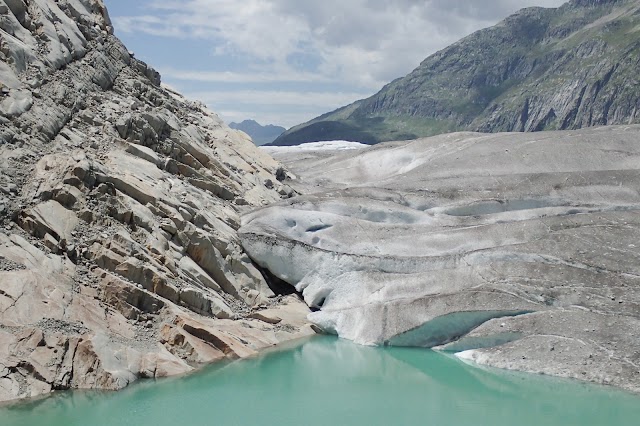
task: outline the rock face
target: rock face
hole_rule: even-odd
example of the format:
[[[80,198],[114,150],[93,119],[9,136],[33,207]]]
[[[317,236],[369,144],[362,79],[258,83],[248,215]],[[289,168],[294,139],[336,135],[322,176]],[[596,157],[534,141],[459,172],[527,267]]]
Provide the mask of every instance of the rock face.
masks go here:
[[[457,353],[480,364],[574,378],[640,391],[640,236],[640,126],[615,126],[577,131],[497,134],[457,133],[408,142],[386,143],[362,150],[319,152],[285,150],[280,158],[299,178],[293,182],[304,195],[244,215],[240,236],[249,255],[276,276],[301,290],[307,303],[319,310],[309,316],[322,329],[362,344],[434,347]]]
[[[81,388],[120,389],[137,378],[176,375],[221,358],[249,356],[275,343],[313,333],[305,319],[308,309],[296,296],[277,296],[241,248],[237,233],[240,209],[271,203],[294,193],[277,179],[285,174],[276,161],[256,149],[247,137],[225,126],[219,118],[202,105],[188,101],[161,86],[159,74],[134,58],[114,35],[102,0],[0,0],[0,402],[44,394],[59,389]]]
[[[639,89],[640,51],[637,41],[640,36],[640,0],[577,1],[573,0],[556,9],[532,8],[522,10],[494,27],[479,31],[426,59],[410,74],[389,84],[375,95],[292,128],[275,141],[274,145],[290,145],[323,140],[349,140],[373,144],[383,141],[411,139],[459,130],[491,132],[576,129],[600,125],[640,123],[640,93]]]
[[[240,123],[230,123],[229,127],[233,129],[240,130],[249,135],[254,143],[259,146],[271,143],[279,136],[286,131],[286,128],[269,124],[270,125],[263,126],[253,120],[245,120]]]

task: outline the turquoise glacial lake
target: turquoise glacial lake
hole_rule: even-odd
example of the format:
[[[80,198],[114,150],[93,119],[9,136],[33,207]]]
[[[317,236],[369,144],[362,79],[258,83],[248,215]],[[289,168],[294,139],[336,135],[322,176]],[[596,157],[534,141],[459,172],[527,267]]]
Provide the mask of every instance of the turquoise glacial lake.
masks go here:
[[[362,347],[331,337],[319,337],[305,341],[290,349],[267,353],[257,358],[219,365],[186,377],[142,382],[119,392],[68,392],[35,402],[0,408],[0,426],[54,425],[58,426],[87,425],[147,426],[212,425],[364,425],[503,426],[601,425],[605,426],[640,425],[640,397],[606,388],[534,375],[517,374],[471,367],[452,357],[423,349]]]

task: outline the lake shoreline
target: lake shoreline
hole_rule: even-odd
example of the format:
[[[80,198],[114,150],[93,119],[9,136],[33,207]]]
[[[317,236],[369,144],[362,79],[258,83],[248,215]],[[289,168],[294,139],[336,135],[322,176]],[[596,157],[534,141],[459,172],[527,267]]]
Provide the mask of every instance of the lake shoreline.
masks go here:
[[[557,426],[571,424],[632,426],[640,413],[640,397],[620,390],[576,381],[489,368],[472,367],[450,355],[419,348],[375,347],[360,346],[334,336],[321,335],[289,343],[290,348],[276,348],[262,352],[260,356],[211,366],[195,374],[155,381],[142,381],[120,392],[77,391],[25,405],[0,408],[3,426],[34,424],[30,419],[47,419],[47,426],[73,426],[90,423],[95,426],[112,425],[165,426],[188,418],[193,425],[208,424],[214,417],[219,424],[295,425],[302,417],[310,426],[325,424],[329,417],[351,425],[381,425],[393,420],[412,425],[426,416],[436,424],[474,424],[479,426],[520,424],[526,426],[540,425]]]

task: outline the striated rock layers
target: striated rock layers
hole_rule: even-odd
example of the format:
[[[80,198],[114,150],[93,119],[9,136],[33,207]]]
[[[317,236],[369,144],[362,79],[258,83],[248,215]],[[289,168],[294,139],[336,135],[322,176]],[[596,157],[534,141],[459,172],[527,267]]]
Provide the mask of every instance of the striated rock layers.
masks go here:
[[[249,356],[275,343],[313,333],[304,319],[309,309],[295,296],[276,295],[242,249],[238,241],[239,211],[245,206],[260,206],[294,194],[291,189],[277,180],[285,175],[276,162],[256,149],[248,138],[226,127],[219,118],[204,107],[161,87],[158,73],[133,57],[114,35],[102,0],[0,0],[0,402],[39,395],[58,389],[83,388],[118,389],[140,377],[160,377],[187,372],[202,364],[226,358]]]
[[[559,132],[495,134],[459,133],[412,141],[387,143],[366,149],[330,153],[286,150],[280,159],[300,178],[292,182],[304,195],[246,214],[239,234],[249,255],[273,274],[301,290],[308,304],[318,309],[309,318],[326,331],[362,344],[414,346],[444,349],[481,364],[592,381],[640,392],[640,125]]]

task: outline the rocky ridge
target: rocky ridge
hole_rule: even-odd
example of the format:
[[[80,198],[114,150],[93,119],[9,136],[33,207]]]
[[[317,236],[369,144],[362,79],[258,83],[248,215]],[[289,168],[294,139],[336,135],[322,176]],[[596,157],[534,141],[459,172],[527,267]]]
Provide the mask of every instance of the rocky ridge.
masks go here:
[[[457,133],[405,142],[384,143],[364,149],[328,151],[273,147],[270,151],[299,178],[289,182],[303,195],[245,214],[239,233],[247,253],[259,264],[303,293],[306,302],[316,310],[308,318],[322,329],[361,344],[428,347],[448,351],[471,361],[496,367],[567,377],[640,391],[640,215],[640,125],[556,132],[491,134]]]
[[[277,294],[242,249],[237,234],[242,209],[271,203],[295,194],[282,180],[287,175],[278,163],[255,148],[247,136],[228,128],[213,112],[161,86],[159,74],[131,54],[115,36],[102,0],[0,0],[0,402],[46,394],[59,389],[119,389],[139,378],[154,378],[190,372],[198,366],[222,359],[250,356],[279,342],[313,334],[305,319],[309,309],[294,295]]]
[[[613,0],[585,1],[573,0],[558,8],[525,8],[492,28],[481,30],[430,56],[408,75],[390,83],[375,95],[292,128],[275,141],[273,145],[290,145],[321,140],[349,140],[372,144],[384,141],[405,140],[462,130],[487,132],[560,130],[585,128],[593,126],[638,123],[640,119],[639,71],[640,67],[640,0]]]
[[[242,131],[249,135],[255,144],[259,146],[271,143],[279,136],[286,131],[286,128],[269,124],[264,126],[253,120],[245,120],[240,123],[230,123],[229,127],[233,129]]]

